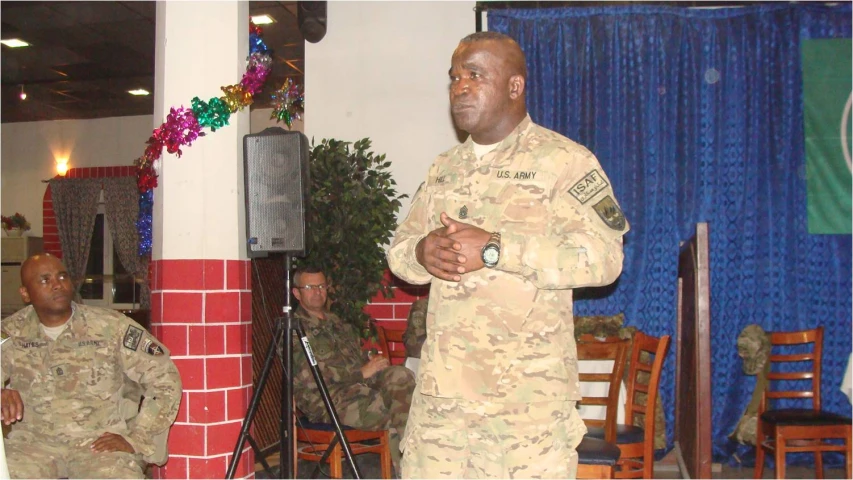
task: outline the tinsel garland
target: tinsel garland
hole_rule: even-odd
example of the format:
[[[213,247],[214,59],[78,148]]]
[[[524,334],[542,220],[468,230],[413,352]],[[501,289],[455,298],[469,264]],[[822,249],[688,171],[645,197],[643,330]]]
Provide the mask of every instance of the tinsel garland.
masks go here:
[[[206,128],[213,132],[227,125],[230,115],[252,104],[254,95],[260,92],[271,71],[272,61],[269,49],[263,41],[261,28],[250,22],[249,54],[246,72],[238,84],[220,87],[225,95],[212,98],[206,102],[195,96],[191,101],[192,109],[172,107],[164,123],[153,131],[142,156],[133,161],[137,171],[137,184],[140,195],[137,226],[140,257],[150,255],[152,248],[153,189],[157,186],[157,168],[164,146],[168,153],[181,157],[183,147],[190,147],[195,140],[206,135],[202,130]],[[282,87],[273,94],[273,118],[285,122],[290,129],[293,119],[298,119],[304,108],[304,96],[289,78]]]

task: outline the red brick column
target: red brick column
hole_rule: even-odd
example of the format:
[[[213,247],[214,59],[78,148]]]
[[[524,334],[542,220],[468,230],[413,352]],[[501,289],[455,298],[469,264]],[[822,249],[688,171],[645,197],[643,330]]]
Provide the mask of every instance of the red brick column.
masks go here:
[[[151,332],[168,347],[181,375],[183,386],[182,404],[169,437],[169,462],[162,468],[155,468],[154,478],[223,478],[232,455],[252,391],[250,262],[246,260],[166,260],[153,261],[151,312]],[[246,444],[235,478],[246,478],[254,475],[254,459],[252,450]]]

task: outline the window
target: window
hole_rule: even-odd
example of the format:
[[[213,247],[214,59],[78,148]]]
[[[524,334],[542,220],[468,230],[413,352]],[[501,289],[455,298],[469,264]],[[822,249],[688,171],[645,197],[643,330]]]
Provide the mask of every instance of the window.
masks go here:
[[[89,255],[87,262],[85,279],[80,289],[80,294],[85,304],[103,306],[116,309],[131,309],[138,308],[141,295],[140,280],[136,278],[126,270],[113,246],[112,238],[109,232],[109,225],[104,210],[103,202],[101,203],[95,221]]]

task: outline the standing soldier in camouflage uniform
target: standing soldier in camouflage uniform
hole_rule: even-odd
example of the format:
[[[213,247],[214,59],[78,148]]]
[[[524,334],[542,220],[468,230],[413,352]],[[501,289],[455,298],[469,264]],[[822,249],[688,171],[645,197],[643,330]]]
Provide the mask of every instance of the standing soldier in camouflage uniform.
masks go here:
[[[431,283],[426,337],[410,419],[404,439],[403,476],[419,478],[485,477],[496,478],[574,478],[577,466],[576,447],[586,430],[574,407],[580,398],[572,317],[572,288],[610,284],[620,275],[622,266],[622,237],[629,228],[606,177],[594,155],[582,146],[531,121],[525,107],[526,68],[524,55],[517,43],[505,35],[484,31],[464,37],[452,56],[450,74],[450,104],[455,126],[471,134],[467,140],[437,158],[413,200],[410,212],[397,230],[387,258],[396,276],[412,284]]]
[[[317,269],[307,268],[295,272],[293,294],[300,303],[293,317],[301,321],[321,373],[329,391],[329,395],[342,423],[348,426],[368,431],[389,430],[389,440],[393,467],[399,473],[400,457],[400,438],[405,429],[415,384],[413,372],[402,366],[391,366],[383,355],[368,356],[361,348],[361,339],[355,327],[347,323],[326,309],[328,287],[324,273]],[[330,422],[329,418],[301,346],[294,337],[294,393],[297,408],[313,422]]]
[[[2,326],[6,340],[1,346],[3,384],[10,384],[0,392],[0,407],[3,423],[13,426],[5,447],[10,474],[14,478],[143,478],[143,459],[156,455],[155,438],[168,430],[176,416],[182,393],[180,376],[166,348],[134,321],[116,311],[71,303],[74,290],[68,273],[60,260],[48,254],[31,256],[22,266],[20,292],[24,301],[32,304],[4,320]],[[138,414],[129,422],[122,407],[127,389],[141,389],[144,397]]]

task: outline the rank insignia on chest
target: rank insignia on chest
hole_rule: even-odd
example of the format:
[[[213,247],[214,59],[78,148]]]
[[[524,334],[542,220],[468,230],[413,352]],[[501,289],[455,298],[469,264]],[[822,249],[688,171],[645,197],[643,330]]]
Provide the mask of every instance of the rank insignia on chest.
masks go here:
[[[468,207],[466,206],[462,206],[459,211],[459,216],[458,214],[459,219],[466,219],[468,215]]]
[[[139,328],[129,325],[123,340],[123,346],[130,350],[136,351],[142,337],[143,331]]]

